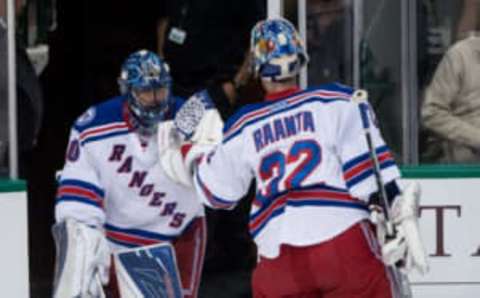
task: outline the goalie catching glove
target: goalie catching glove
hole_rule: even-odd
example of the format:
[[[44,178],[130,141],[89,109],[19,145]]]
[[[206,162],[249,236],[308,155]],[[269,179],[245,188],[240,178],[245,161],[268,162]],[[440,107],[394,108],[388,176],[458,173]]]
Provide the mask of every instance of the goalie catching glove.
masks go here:
[[[163,168],[168,177],[174,181],[188,187],[193,185],[192,179],[194,162],[206,153],[213,149],[214,146],[222,141],[223,133],[223,122],[217,110],[215,109],[207,91],[201,91],[190,98],[185,102],[177,113],[174,120],[174,134],[176,137],[174,141],[170,140],[164,150],[160,150],[160,160]],[[158,132],[159,140],[159,144],[165,144],[165,133],[160,126]],[[166,129],[170,130],[172,128],[163,128]]]
[[[372,221],[377,225],[377,235],[382,248],[382,258],[385,264],[395,266],[406,273],[409,273],[414,268],[422,274],[428,273],[428,264],[425,250],[420,235],[417,218],[420,192],[420,188],[417,182],[412,182],[406,186],[402,194],[397,196],[394,201],[390,213],[395,232],[394,237],[388,235],[387,223],[382,212],[374,211]]]

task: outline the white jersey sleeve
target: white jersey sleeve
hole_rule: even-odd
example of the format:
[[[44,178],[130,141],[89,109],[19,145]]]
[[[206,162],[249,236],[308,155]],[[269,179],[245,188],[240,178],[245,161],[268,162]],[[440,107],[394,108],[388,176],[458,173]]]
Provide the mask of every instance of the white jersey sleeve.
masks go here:
[[[89,159],[89,153],[85,148],[80,140],[80,135],[76,129],[72,128],[66,155],[66,161],[59,180],[56,198],[55,215],[56,222],[60,222],[67,218],[73,218],[88,225],[101,226],[105,223],[104,202],[105,193],[104,189],[100,186],[99,176],[95,167]]]
[[[194,177],[194,183],[198,193],[203,203],[213,208],[220,209],[233,209],[238,201],[247,193],[251,182],[254,176],[249,167],[242,148],[242,138],[239,137],[219,146],[199,164]],[[231,158],[233,153],[236,158]]]
[[[342,164],[343,173],[346,184],[352,196],[364,199],[367,199],[370,194],[378,190],[374,174],[374,166],[371,159],[367,142],[358,105],[351,101],[341,107],[338,111],[337,134],[338,138],[336,143]],[[371,134],[372,140],[379,162],[382,177],[384,184],[400,177],[400,173],[391,153],[382,137],[373,111],[370,106],[369,118],[371,126]]]

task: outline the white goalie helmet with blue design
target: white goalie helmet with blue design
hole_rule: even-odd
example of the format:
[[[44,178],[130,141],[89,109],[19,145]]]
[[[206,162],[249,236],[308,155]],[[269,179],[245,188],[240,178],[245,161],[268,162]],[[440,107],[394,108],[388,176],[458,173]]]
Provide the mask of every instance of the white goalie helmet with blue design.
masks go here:
[[[130,112],[139,125],[146,129],[155,127],[160,121],[164,120],[168,112],[172,109],[174,100],[171,91],[171,85],[172,81],[168,64],[156,54],[147,50],[139,50],[129,55],[122,66],[120,76],[118,80],[120,92],[128,97],[128,101]],[[149,92],[153,95],[152,103],[147,105],[141,101],[141,95]]]
[[[253,57],[253,73],[265,80],[279,81],[297,76],[304,65],[308,62],[308,57],[302,40],[295,28],[290,22],[282,18],[275,18],[261,21],[256,24],[252,30],[251,35],[251,49]]]

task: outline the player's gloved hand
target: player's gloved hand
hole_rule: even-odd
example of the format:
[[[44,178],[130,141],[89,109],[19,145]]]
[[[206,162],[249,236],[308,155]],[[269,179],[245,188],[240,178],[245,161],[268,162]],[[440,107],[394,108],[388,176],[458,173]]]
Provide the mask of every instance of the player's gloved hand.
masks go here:
[[[176,147],[171,147],[165,150],[161,156],[161,164],[166,174],[170,179],[187,187],[193,187],[193,170],[195,163],[200,161],[204,154],[213,149],[214,145],[204,144],[197,144],[186,142]]]
[[[420,193],[420,188],[418,184],[414,182],[407,185],[402,193],[394,201],[391,210],[391,215],[395,233],[393,238],[387,234],[387,223],[379,218],[380,222],[377,224],[377,233],[382,233],[383,230],[384,235],[379,235],[379,240],[382,245],[382,257],[385,264],[390,265],[394,265],[407,273],[414,269],[418,270],[422,274],[427,273],[429,268],[426,253],[420,236],[417,217]],[[378,225],[380,225],[380,231]]]
[[[203,90],[193,95],[186,101],[175,115],[174,124],[178,133],[183,141],[188,141],[194,143],[216,144],[220,142],[222,138],[223,122],[217,110],[216,110],[212,100],[207,90]]]
[[[193,187],[192,178],[194,161],[198,161],[201,156],[214,148],[216,144],[221,142],[223,135],[223,122],[217,110],[213,108],[213,105],[207,91],[201,91],[190,98],[180,109],[175,116],[174,125],[175,133],[178,137],[177,142],[169,142],[170,144],[165,150],[161,151],[161,162],[165,172],[172,180],[188,187]],[[159,144],[162,138],[159,128]]]
[[[375,225],[376,229],[376,234],[378,241],[383,248],[384,243],[385,245],[386,240],[387,230],[386,221],[382,207],[377,205],[371,205],[369,206],[370,212],[370,221]]]

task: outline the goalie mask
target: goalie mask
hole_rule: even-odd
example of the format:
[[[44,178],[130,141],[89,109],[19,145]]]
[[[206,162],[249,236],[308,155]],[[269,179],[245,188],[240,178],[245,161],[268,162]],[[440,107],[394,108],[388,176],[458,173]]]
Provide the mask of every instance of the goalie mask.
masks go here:
[[[268,80],[277,81],[290,78],[296,76],[304,65],[308,62],[308,56],[305,50],[302,40],[292,24],[287,20],[280,18],[263,20],[256,24],[251,33],[251,49],[253,57],[253,70],[256,75]]]
[[[128,97],[128,105],[132,116],[142,129],[146,131],[153,131],[158,123],[164,119],[173,105],[173,98],[171,95],[171,84],[172,80],[170,74],[168,64],[154,53],[146,50],[140,50],[130,55],[122,65],[120,76],[118,80],[120,92]]]

